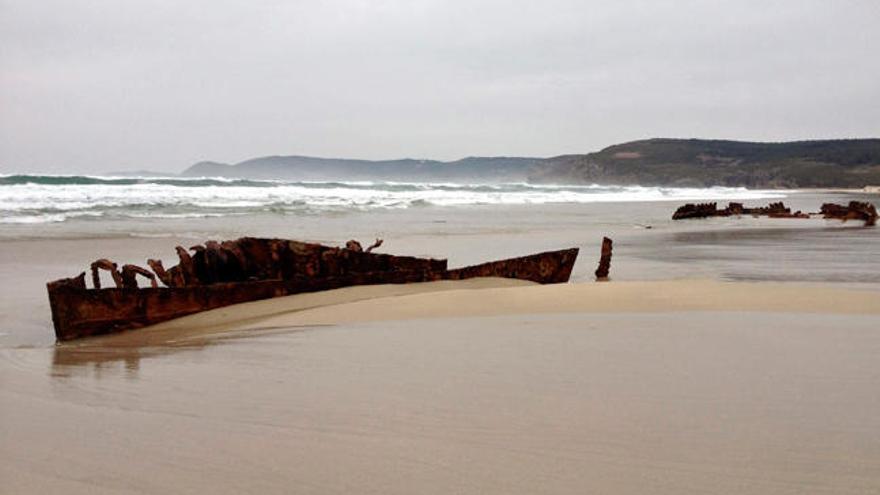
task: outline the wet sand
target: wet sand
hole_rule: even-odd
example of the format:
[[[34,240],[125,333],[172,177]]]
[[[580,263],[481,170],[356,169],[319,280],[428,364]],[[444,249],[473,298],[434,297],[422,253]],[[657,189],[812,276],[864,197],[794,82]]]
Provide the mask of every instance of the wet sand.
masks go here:
[[[671,222],[671,204],[617,204],[444,208],[296,217],[270,214],[199,221],[81,221],[41,227],[20,226],[0,232],[0,490],[4,493],[810,493],[879,493],[880,485],[880,259],[875,255],[880,230],[822,220],[712,219],[702,222]],[[349,239],[386,238],[386,252],[448,258],[451,267],[574,245],[583,248],[571,280],[591,281],[603,234],[616,240],[611,282],[544,287],[515,281],[483,280],[449,283],[353,288],[253,303],[193,316],[142,331],[54,346],[45,281],[78,273],[98,256],[141,265],[149,256],[174,260],[173,246],[243,235],[278,236],[340,244]],[[850,198],[805,194],[785,199],[797,209]]]
[[[476,283],[360,288],[260,302],[194,316],[142,331],[51,348],[0,348],[0,481],[9,493],[585,493],[876,493],[880,486],[880,317],[880,297],[877,292],[708,281],[496,286],[497,280]]]

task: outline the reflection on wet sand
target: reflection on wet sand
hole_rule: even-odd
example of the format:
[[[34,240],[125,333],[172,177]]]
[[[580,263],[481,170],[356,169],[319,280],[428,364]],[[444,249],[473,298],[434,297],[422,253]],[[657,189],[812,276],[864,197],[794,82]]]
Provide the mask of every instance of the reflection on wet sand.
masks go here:
[[[700,267],[709,276],[734,281],[766,281],[771,280],[784,282],[839,283],[844,287],[859,287],[877,290],[880,285],[880,257],[866,255],[875,249],[880,237],[876,228],[867,228],[856,223],[833,225],[808,226],[793,224],[778,227],[770,226],[730,228],[729,225],[706,225],[705,229],[664,233],[655,246],[633,246],[628,253],[641,258],[664,262],[677,267],[684,273]]]
[[[62,378],[73,374],[92,373],[96,379],[121,367],[128,378],[136,378],[141,366],[141,360],[185,352],[201,351],[208,347],[220,344],[227,341],[279,333],[290,333],[314,328],[321,325],[312,325],[307,327],[251,327],[246,332],[228,331],[207,331],[203,328],[195,327],[179,329],[149,329],[83,340],[78,342],[60,343],[55,346],[52,353],[51,376]]]
[[[66,346],[56,346],[52,353],[51,376],[58,378],[70,377],[77,370],[73,368],[86,367],[91,371],[95,378],[101,378],[105,371],[116,369],[118,364],[122,363],[126,376],[135,379],[140,368],[140,361],[145,355],[143,350],[135,348],[95,348],[89,349],[73,348]]]
[[[695,243],[730,244],[740,244],[756,242],[777,242],[781,241],[792,242],[804,241],[808,240],[812,243],[817,237],[821,238],[830,237],[839,239],[839,235],[843,229],[849,234],[858,234],[858,231],[863,231],[867,234],[873,235],[874,231],[861,225],[850,223],[852,224],[833,226],[797,226],[754,228],[747,228],[698,230],[668,233],[668,238],[675,244],[691,245]],[[806,247],[815,248],[811,245]]]

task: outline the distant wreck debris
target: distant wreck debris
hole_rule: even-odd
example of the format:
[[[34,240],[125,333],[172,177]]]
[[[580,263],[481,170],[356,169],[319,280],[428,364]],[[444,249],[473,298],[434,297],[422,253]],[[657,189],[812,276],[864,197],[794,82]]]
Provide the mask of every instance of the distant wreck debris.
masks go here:
[[[854,220],[863,220],[866,226],[874,226],[878,217],[877,211],[873,204],[865,202],[851,201],[847,206],[830,203],[823,204],[819,213],[804,213],[799,210],[793,212],[781,202],[774,202],[765,207],[747,208],[742,203],[730,202],[726,208],[718,209],[717,203],[686,204],[680,207],[673,213],[672,220],[700,218],[739,216],[743,215],[764,216],[771,218],[786,218],[807,219],[817,215],[827,219]]]
[[[446,260],[372,253],[383,242],[380,238],[364,250],[358,241],[348,241],[345,248],[289,240],[244,237],[233,241],[211,241],[187,249],[176,247],[179,263],[166,269],[161,260],[151,259],[146,262],[153,272],[139,266],[128,264],[119,269],[117,264],[107,259],[100,259],[91,264],[92,289],[86,286],[86,273],[48,283],[47,287],[57,340],[62,341],[138,328],[208,310],[244,302],[357,285],[393,284],[488,277],[514,278],[543,284],[567,282],[578,254],[577,248],[546,252],[455,269],[448,269]],[[101,288],[100,269],[109,272],[116,287]],[[138,287],[138,275],[149,280],[150,287]]]
[[[673,215],[673,220],[696,218],[721,217],[740,215],[767,216],[773,218],[809,218],[809,215],[798,211],[792,213],[791,209],[787,207],[781,202],[774,202],[765,207],[747,208],[742,203],[730,202],[726,208],[722,209],[717,209],[717,203],[711,202],[712,203],[689,204],[679,207]]]
[[[878,218],[878,213],[873,203],[852,201],[846,206],[830,203],[826,203],[822,205],[820,212],[824,218],[839,219],[843,221],[852,220],[863,220],[866,226],[875,226]]]
[[[609,237],[604,237],[602,244],[599,264],[595,274],[597,281],[609,281],[609,275],[611,262],[613,241]]]

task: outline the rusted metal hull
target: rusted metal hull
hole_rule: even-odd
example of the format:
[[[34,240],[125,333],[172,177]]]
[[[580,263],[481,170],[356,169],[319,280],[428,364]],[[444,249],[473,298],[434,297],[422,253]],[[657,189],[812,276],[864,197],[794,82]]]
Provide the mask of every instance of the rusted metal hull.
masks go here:
[[[677,220],[698,218],[721,217],[738,216],[742,215],[763,216],[774,218],[809,218],[809,214],[798,211],[793,212],[781,202],[771,202],[767,207],[755,207],[751,208],[745,207],[742,203],[730,202],[726,208],[718,209],[716,201],[709,203],[692,204],[690,203],[678,208],[673,215],[672,219]]]
[[[738,216],[742,215],[763,216],[771,218],[785,218],[806,219],[820,215],[826,219],[838,219],[843,221],[854,220],[861,220],[865,222],[865,226],[875,226],[880,215],[874,205],[868,202],[850,201],[848,205],[841,205],[830,203],[822,204],[820,211],[816,213],[793,212],[781,202],[770,203],[767,207],[747,208],[741,203],[730,202],[726,208],[719,209],[716,203],[686,204],[680,207],[674,212],[672,219],[677,220],[701,218]]]
[[[498,261],[447,271],[445,260],[432,260],[365,253],[349,253],[345,250],[335,251],[346,256],[325,256],[313,269],[317,274],[279,274],[284,278],[209,283],[205,284],[142,288],[126,286],[111,288],[86,288],[85,273],[76,277],[47,283],[53,321],[57,339],[63,341],[136,329],[188,315],[240,303],[290,295],[358,285],[399,284],[440,280],[457,280],[478,277],[501,277],[522,279],[544,284],[568,282],[579,249],[573,248]],[[360,272],[349,270],[343,274],[338,266],[341,259],[372,270]],[[321,271],[336,271],[331,275],[320,275]],[[332,264],[336,267],[324,267],[322,263]]]
[[[843,221],[854,220],[863,220],[866,226],[875,226],[879,216],[876,208],[873,204],[866,202],[850,201],[847,206],[830,203],[826,203],[821,206],[820,213],[827,219],[838,219]]]

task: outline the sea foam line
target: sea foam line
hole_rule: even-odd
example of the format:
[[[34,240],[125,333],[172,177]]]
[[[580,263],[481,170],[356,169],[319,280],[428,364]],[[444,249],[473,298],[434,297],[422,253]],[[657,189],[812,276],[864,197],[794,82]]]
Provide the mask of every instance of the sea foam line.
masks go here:
[[[358,181],[354,183],[334,182],[314,182],[273,183],[271,187],[255,186],[251,183],[220,186],[203,182],[192,182],[190,186],[152,182],[84,184],[22,184],[0,185],[0,223],[50,223],[85,217],[132,218],[195,218],[207,216],[239,215],[266,212],[284,214],[319,214],[323,211],[390,209],[432,206],[563,204],[608,202],[740,200],[773,199],[786,197],[787,191],[750,190],[743,188],[680,188],[633,186],[507,184],[399,183]]]

